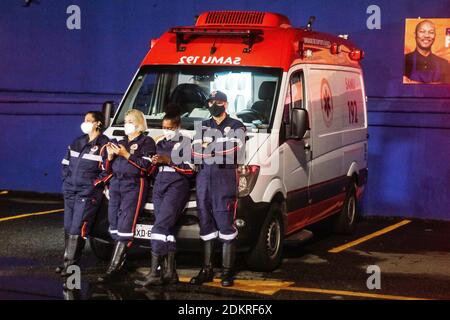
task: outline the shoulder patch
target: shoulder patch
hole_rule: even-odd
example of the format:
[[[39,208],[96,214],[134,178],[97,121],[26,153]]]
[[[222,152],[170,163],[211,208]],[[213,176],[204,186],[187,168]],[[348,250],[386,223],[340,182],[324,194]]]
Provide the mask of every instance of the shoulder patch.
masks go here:
[[[99,148],[96,144],[95,146],[94,146],[89,150],[93,153],[96,152]]]

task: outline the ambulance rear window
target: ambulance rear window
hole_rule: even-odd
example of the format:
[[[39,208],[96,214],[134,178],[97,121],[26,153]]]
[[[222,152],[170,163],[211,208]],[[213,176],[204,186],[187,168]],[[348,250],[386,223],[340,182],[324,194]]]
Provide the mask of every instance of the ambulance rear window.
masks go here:
[[[137,75],[129,89],[114,123],[116,125],[123,125],[125,112],[132,108],[141,110],[146,116],[149,128],[160,128],[162,119],[165,113],[165,108],[169,103],[178,105],[182,118],[182,128],[187,129],[193,129],[194,122],[211,117],[207,108],[206,99],[211,91],[218,90],[227,94],[228,102],[227,112],[233,117],[239,119],[247,125],[269,128],[276,103],[278,90],[282,73],[281,69],[265,68],[219,67],[195,66],[168,66],[164,67],[143,68]]]

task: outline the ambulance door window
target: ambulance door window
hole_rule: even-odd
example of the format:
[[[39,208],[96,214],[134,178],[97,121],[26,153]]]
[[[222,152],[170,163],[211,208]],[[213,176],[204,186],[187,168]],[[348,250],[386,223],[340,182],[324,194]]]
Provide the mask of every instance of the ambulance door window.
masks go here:
[[[303,73],[300,71],[292,74],[289,83],[286,94],[285,99],[281,130],[280,133],[280,144],[286,140],[290,138],[292,108],[304,108],[304,96]]]
[[[148,74],[146,75],[139,76],[137,80],[142,83],[141,85],[134,101],[132,108],[137,109],[141,111],[145,114],[149,114],[155,85],[155,74]]]

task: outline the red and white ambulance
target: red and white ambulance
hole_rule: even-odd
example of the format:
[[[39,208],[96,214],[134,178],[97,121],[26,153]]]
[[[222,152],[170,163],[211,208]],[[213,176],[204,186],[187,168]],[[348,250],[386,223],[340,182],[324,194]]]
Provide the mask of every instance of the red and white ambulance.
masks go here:
[[[163,107],[170,102],[178,103],[182,109],[182,128],[185,134],[193,135],[194,122],[210,117],[205,101],[210,91],[219,89],[228,95],[228,113],[247,125],[248,138],[244,165],[239,167],[239,195],[236,222],[239,231],[238,242],[240,250],[246,251],[247,265],[254,270],[274,270],[281,261],[283,244],[287,241],[300,241],[310,236],[307,227],[334,214],[335,231],[350,232],[354,229],[357,212],[357,201],[361,198],[367,178],[367,116],[364,84],[360,62],[364,53],[347,39],[311,30],[311,26],[294,28],[286,16],[274,13],[246,11],[216,11],[202,13],[196,20],[195,26],[171,28],[159,38],[151,41],[150,49],[125,94],[105,135],[118,139],[124,136],[124,116],[127,110],[134,108],[143,111],[147,118],[149,135],[156,139],[162,135],[161,120],[164,115]],[[184,214],[178,223],[177,245],[182,250],[198,249],[200,240],[194,186]],[[98,217],[91,242],[94,251],[99,257],[110,258],[106,202]],[[154,220],[152,200],[150,194],[143,215],[137,219],[135,235],[137,245],[149,247],[151,228]]]

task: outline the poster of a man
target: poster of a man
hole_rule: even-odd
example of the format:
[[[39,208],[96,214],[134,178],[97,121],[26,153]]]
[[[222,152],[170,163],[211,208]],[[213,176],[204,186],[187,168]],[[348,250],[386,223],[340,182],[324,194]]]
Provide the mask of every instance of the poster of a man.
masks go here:
[[[450,19],[406,19],[405,34],[405,65],[403,83],[408,84],[450,84],[450,51],[449,42],[445,39],[450,36]]]

